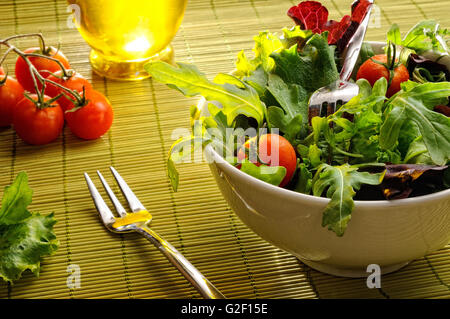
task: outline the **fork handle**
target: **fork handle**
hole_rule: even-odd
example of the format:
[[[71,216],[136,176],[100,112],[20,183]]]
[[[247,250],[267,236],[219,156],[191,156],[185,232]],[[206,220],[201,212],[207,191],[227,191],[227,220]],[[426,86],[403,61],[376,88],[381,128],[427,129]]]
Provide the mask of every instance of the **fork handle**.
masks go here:
[[[347,45],[344,54],[345,58],[340,75],[340,81],[349,81],[353,72],[353,70],[359,57],[360,52],[361,48],[368,26],[370,19],[372,8],[373,8],[374,0],[368,0],[371,4],[366,14],[366,15]]]
[[[182,274],[199,292],[205,299],[225,299],[225,296],[208,280],[174,247],[155,232],[147,226],[140,226],[135,230],[142,235],[158,248],[166,257]]]

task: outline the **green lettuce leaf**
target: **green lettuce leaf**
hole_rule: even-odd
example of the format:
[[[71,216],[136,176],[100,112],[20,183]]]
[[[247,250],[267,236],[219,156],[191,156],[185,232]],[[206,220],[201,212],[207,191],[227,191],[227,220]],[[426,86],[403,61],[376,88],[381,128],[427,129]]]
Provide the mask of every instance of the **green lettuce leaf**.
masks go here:
[[[355,190],[359,190],[362,184],[375,185],[379,185],[384,177],[384,173],[376,174],[371,174],[367,172],[359,172],[357,167],[351,166],[347,164],[340,166],[331,166],[327,164],[322,164],[319,168],[313,180],[313,194],[320,197],[325,191],[327,197],[331,199],[323,214],[322,226],[327,227],[339,236],[343,236],[351,217],[354,206],[353,198],[356,194]]]
[[[275,60],[275,67],[273,72],[279,76],[287,83],[296,84],[301,85],[310,95],[316,90],[337,80],[339,76],[334,56],[334,47],[328,45],[327,39],[322,35],[315,34],[308,39],[302,50],[298,53],[298,46],[294,44],[291,48],[272,53],[271,57]]]
[[[37,276],[39,275],[41,258],[52,254],[57,250],[58,244],[56,237],[53,231],[53,227],[56,222],[52,213],[46,217],[36,213],[31,216],[20,223],[8,226],[0,225],[0,275],[5,281],[12,282],[19,279],[24,271],[30,270]]]
[[[388,150],[392,149],[396,145],[404,123],[409,120],[416,124],[422,136],[425,145],[435,165],[444,165],[450,160],[450,118],[431,110],[427,107],[429,100],[435,100],[444,97],[450,96],[450,82],[442,82],[440,83],[428,83],[417,85],[409,91],[402,91],[391,98],[386,106],[385,119],[381,127],[380,136],[380,145],[383,149]]]
[[[417,138],[410,143],[409,148],[406,154],[404,159],[404,163],[411,164],[416,164],[433,165],[433,162],[427,149],[427,148],[424,143],[423,140],[422,136],[418,136]]]
[[[267,120],[270,128],[271,127],[279,128],[282,133],[284,133],[284,137],[290,141],[294,146],[298,144],[298,139],[307,134],[308,120],[308,95],[301,85],[293,84],[287,84],[278,76],[274,74],[270,74],[268,80],[268,90],[276,100],[281,107],[269,107],[267,113]]]
[[[12,282],[20,278],[24,271],[30,270],[37,276],[39,275],[41,258],[52,254],[58,249],[58,242],[54,233],[53,227],[56,222],[52,213],[47,216],[43,216],[38,213],[32,213],[27,210],[27,206],[31,203],[32,190],[28,187],[28,179],[26,173],[20,172],[11,186],[5,188],[4,196],[3,196],[0,219],[0,277],[8,282]]]
[[[272,70],[274,66],[274,62],[270,55],[275,51],[283,48],[283,44],[278,36],[274,34],[265,31],[258,33],[260,34],[254,37],[255,45],[253,49],[253,53],[254,57],[252,58],[247,57],[244,51],[239,52],[236,62],[236,68],[235,75],[239,77],[250,76],[257,68],[261,66],[264,71],[268,73]]]
[[[295,184],[294,190],[301,193],[306,194],[310,194],[312,187],[312,183],[313,175],[305,163],[300,163],[298,166],[297,176],[297,180]]]
[[[176,67],[164,62],[157,61],[146,64],[145,69],[156,80],[178,90],[186,96],[190,97],[195,96],[202,96],[209,101],[216,101],[222,104],[224,114],[227,116],[230,126],[236,117],[241,114],[253,118],[261,125],[265,116],[265,107],[256,91],[246,83],[230,75],[222,75],[217,78],[218,83],[209,81],[194,65],[182,63],[178,63]],[[224,79],[229,79],[226,84]]]
[[[256,165],[247,160],[242,161],[240,170],[256,178],[273,185],[279,186],[283,180],[287,172],[285,167],[281,166],[268,166],[263,164],[259,166]]]
[[[289,120],[291,120],[300,113],[306,125],[308,122],[308,95],[302,86],[295,84],[288,84],[283,81],[280,77],[274,74],[270,74],[268,80],[268,89],[278,102],[283,110],[284,110]]]
[[[280,37],[275,34],[265,31],[260,33],[253,38],[255,42],[253,50],[253,58],[248,58],[244,51],[239,52],[236,62],[236,70],[235,75],[239,77],[251,76],[257,68],[261,66],[266,73],[270,73],[274,69],[275,64],[271,54],[285,48],[288,48],[295,44],[304,42],[314,34],[310,31],[301,30],[300,26],[296,26],[291,29],[283,28],[283,37]]]
[[[28,178],[25,172],[20,172],[15,181],[12,185],[6,187],[4,193],[0,210],[0,224],[7,225],[16,224],[31,216],[31,213],[26,209],[32,200],[32,190],[28,186]]]
[[[387,39],[393,43],[414,50],[418,55],[431,50],[445,54],[449,52],[447,44],[450,33],[447,29],[441,29],[439,23],[433,20],[427,20],[425,21],[421,21],[411,28],[404,38],[401,37],[400,29],[397,24],[393,24],[387,34]]]

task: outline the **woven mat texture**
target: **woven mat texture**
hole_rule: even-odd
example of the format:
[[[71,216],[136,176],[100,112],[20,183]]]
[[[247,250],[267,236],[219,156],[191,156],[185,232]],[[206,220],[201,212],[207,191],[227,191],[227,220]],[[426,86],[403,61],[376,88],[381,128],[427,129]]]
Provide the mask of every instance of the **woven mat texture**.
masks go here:
[[[106,231],[98,218],[83,177],[85,170],[93,176],[98,168],[103,171],[112,185],[112,180],[106,169],[111,165],[115,166],[153,215],[152,227],[175,246],[229,298],[450,298],[450,246],[411,263],[400,271],[382,277],[382,289],[368,289],[365,279],[350,279],[333,277],[311,269],[292,256],[265,242],[245,226],[231,210],[221,195],[206,164],[184,164],[180,166],[181,185],[177,193],[172,192],[166,173],[166,155],[172,143],[171,133],[176,128],[189,126],[189,109],[198,99],[188,98],[151,79],[133,83],[108,81],[93,74],[88,60],[89,48],[77,31],[67,27],[67,3],[62,0],[0,0],[0,38],[19,33],[42,31],[49,44],[59,44],[74,68],[92,81],[94,87],[108,96],[115,109],[115,121],[109,133],[101,139],[89,142],[78,140],[66,127],[63,135],[54,143],[40,147],[26,145],[9,129],[0,129],[0,190],[10,183],[19,171],[27,171],[34,193],[32,209],[44,213],[55,212],[57,220],[56,232],[61,245],[57,253],[43,260],[40,279],[28,272],[12,286],[0,281],[0,298],[200,298],[200,296],[163,256],[143,238],[133,235],[119,236]],[[210,77],[219,72],[228,72],[233,69],[235,57],[240,50],[252,51],[254,35],[263,30],[277,31],[293,24],[285,13],[295,2],[282,0],[189,0],[184,20],[173,43],[177,61],[193,62]],[[390,25],[396,22],[404,32],[421,19],[438,19],[444,27],[450,27],[449,1],[415,0],[377,0],[378,16],[367,35],[368,40],[383,40]],[[347,0],[321,1],[329,8],[331,18],[335,19],[349,12],[351,1]],[[69,289],[66,284],[68,266],[74,264],[81,268],[81,289]],[[22,48],[35,45],[35,40],[23,39],[17,43]]]

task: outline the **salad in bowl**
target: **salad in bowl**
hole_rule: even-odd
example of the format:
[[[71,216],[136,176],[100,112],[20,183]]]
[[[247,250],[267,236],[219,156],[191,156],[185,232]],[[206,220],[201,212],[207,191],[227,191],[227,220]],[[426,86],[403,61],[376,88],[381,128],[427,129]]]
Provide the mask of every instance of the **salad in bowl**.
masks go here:
[[[265,31],[254,37],[255,44],[252,57],[242,51],[238,54],[235,70],[227,74],[219,74],[211,81],[192,64],[178,63],[174,66],[161,62],[150,63],[146,68],[153,78],[190,97],[201,96],[200,104],[191,108],[192,134],[175,142],[170,151],[168,161],[168,174],[174,189],[178,189],[179,177],[175,164],[181,160],[192,156],[199,149],[205,149],[214,174],[225,197],[241,219],[262,237],[280,247],[295,254],[302,260],[325,272],[349,275],[345,272],[330,270],[329,265],[346,268],[361,267],[371,262],[395,267],[446,245],[450,239],[450,170],[447,166],[450,162],[450,58],[447,43],[450,32],[432,20],[419,22],[403,36],[396,23],[389,29],[385,43],[364,42],[352,80],[359,86],[359,94],[347,103],[338,106],[333,114],[309,114],[308,100],[316,90],[338,80],[344,51],[371,3],[365,0],[353,3],[351,16],[344,16],[341,21],[328,21],[328,10],[319,2],[305,1],[287,11],[296,25],[276,33]],[[424,232],[435,231],[436,236],[423,242]],[[385,248],[394,241],[392,250]],[[408,218],[417,218],[413,225]]]

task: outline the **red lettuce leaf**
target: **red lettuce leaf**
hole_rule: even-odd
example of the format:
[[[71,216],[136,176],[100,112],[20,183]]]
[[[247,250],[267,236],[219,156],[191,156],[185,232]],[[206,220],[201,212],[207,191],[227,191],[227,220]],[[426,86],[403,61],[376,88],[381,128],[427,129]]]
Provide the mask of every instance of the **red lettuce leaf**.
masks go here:
[[[294,20],[297,25],[300,25],[303,30],[310,30],[316,33],[322,33],[323,29],[323,25],[327,22],[328,16],[328,10],[320,2],[312,1],[303,1],[297,6],[293,6],[288,12],[288,16]]]
[[[287,15],[292,18],[296,24],[301,26],[302,29],[307,30],[311,30],[315,33],[319,33],[320,34],[325,31],[329,31],[328,42],[331,45],[337,45],[339,50],[344,49],[356,30],[357,28],[364,18],[371,4],[368,0],[357,0],[352,6],[352,16],[345,15],[340,22],[332,20],[328,21],[328,10],[320,2],[314,1],[304,1],[297,5],[290,8]]]

